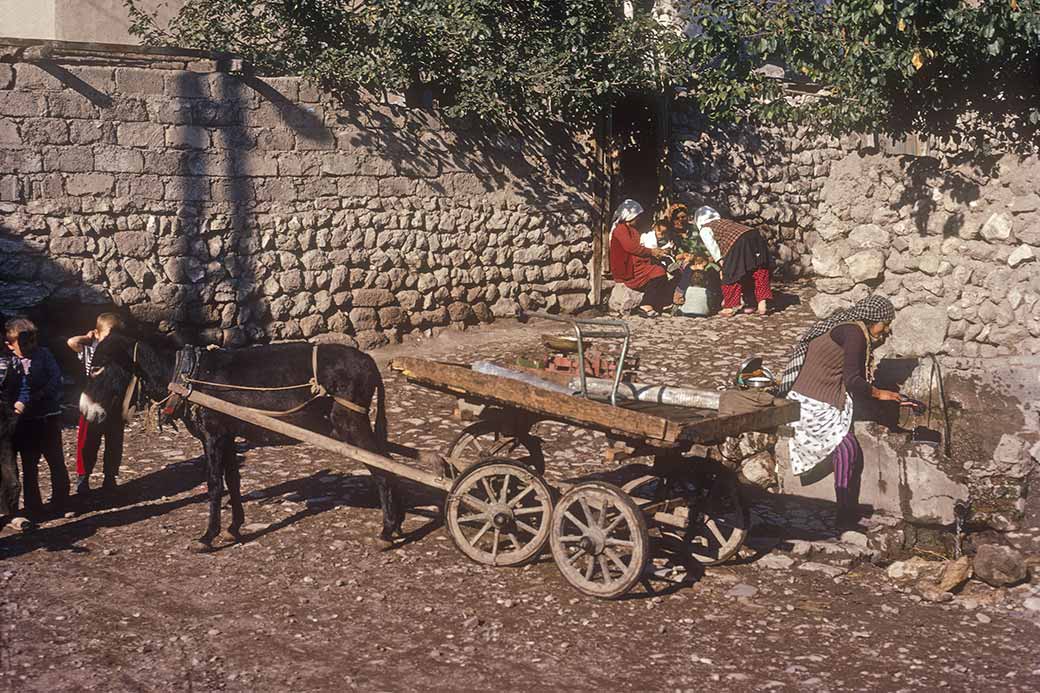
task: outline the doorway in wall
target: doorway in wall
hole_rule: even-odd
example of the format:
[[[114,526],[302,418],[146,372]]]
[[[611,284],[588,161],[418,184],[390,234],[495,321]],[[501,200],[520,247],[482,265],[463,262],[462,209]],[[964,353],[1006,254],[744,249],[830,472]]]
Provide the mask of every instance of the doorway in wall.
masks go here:
[[[597,265],[594,269],[594,295],[598,301],[607,298],[601,293],[602,279],[610,277],[609,254],[610,224],[613,212],[623,200],[630,198],[640,203],[651,218],[664,200],[664,190],[661,184],[663,174],[662,163],[665,159],[667,138],[667,110],[664,99],[657,95],[632,95],[623,99],[614,106],[607,121],[605,130],[606,170],[608,182],[606,194],[607,210],[601,232],[597,238]]]

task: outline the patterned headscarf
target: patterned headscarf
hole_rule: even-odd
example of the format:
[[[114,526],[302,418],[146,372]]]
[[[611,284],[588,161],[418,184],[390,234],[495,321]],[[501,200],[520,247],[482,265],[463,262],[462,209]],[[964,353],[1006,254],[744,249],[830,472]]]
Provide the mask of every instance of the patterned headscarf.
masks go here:
[[[720,215],[714,208],[707,206],[703,206],[698,208],[695,214],[695,223],[699,230],[703,230],[706,224],[721,219]]]
[[[839,325],[854,322],[863,322],[872,323],[893,321],[895,314],[895,308],[888,299],[879,295],[873,295],[863,299],[850,308],[837,310],[833,314],[811,326],[796,344],[788,363],[781,376],[780,384],[773,390],[775,396],[784,397],[792,388],[804,364],[810,342],[820,336],[826,334]]]
[[[615,212],[611,226],[612,228],[623,222],[629,222],[633,220],[644,212],[643,207],[637,202],[631,199],[626,199],[620,205]]]
[[[688,214],[688,208],[683,203],[674,203],[668,207],[665,213],[665,218],[669,224],[670,228],[675,218],[680,212]]]

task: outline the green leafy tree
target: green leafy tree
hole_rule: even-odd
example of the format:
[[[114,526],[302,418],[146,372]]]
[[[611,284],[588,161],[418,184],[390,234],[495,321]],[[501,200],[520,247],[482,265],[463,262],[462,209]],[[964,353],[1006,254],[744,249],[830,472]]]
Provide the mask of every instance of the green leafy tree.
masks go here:
[[[696,101],[704,114],[719,121],[799,122],[837,132],[876,130],[892,133],[984,133],[1029,144],[1040,134],[1040,0],[713,0],[673,2],[678,20],[661,23],[645,7],[627,19],[616,0],[190,0],[166,27],[136,8],[134,0],[125,0],[135,21],[133,29],[148,43],[223,50],[242,55],[262,71],[305,75],[329,88],[405,92],[418,86],[432,89],[448,116],[474,116],[497,122],[550,114],[588,125],[626,94],[679,92]],[[822,87],[816,96],[793,99],[787,86],[799,80]]]

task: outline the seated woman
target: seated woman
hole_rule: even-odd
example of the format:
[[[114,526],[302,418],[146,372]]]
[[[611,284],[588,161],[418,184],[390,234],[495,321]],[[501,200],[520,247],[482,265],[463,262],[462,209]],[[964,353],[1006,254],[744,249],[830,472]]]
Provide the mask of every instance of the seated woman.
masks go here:
[[[738,311],[744,293],[753,291],[759,315],[765,315],[768,307],[767,301],[773,298],[770,285],[773,260],[766,241],[758,231],[730,220],[723,220],[717,211],[704,205],[696,211],[695,222],[700,231],[700,236],[713,260],[720,263],[722,267],[721,275],[723,298],[723,309],[719,314],[728,318]],[[748,305],[744,312],[749,313],[756,312]]]
[[[690,233],[688,226],[688,211],[685,205],[676,203],[670,206],[666,212],[663,229],[660,234],[669,244],[665,247],[673,249],[674,256],[679,265],[678,281],[673,297],[673,304],[677,306],[683,305],[688,287],[694,285],[695,274],[713,265],[708,258],[708,251],[698,235]],[[702,285],[703,281],[696,284]]]
[[[675,283],[669,279],[663,266],[653,261],[666,255],[666,251],[658,248],[648,248],[641,243],[637,223],[645,212],[640,204],[627,198],[615,212],[612,224],[613,228],[610,243],[610,266],[614,281],[622,283],[629,288],[644,293],[643,303],[636,311],[644,317],[652,317],[670,305]]]
[[[837,509],[837,528],[854,527],[858,520],[858,492],[863,456],[852,425],[854,407],[861,408],[872,400],[902,401],[897,392],[875,388],[869,381],[873,349],[884,341],[895,313],[893,305],[883,296],[870,296],[850,308],[838,311],[813,325],[800,339],[774,393],[800,403],[800,420],[792,424],[794,435],[790,442],[790,466],[794,475],[806,474],[828,458],[832,458]]]

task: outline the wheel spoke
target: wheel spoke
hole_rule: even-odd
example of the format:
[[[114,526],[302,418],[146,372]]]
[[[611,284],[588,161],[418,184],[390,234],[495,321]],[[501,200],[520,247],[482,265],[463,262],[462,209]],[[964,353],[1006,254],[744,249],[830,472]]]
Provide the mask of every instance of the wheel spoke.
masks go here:
[[[494,530],[492,550],[492,565],[496,565],[500,536],[500,531],[497,527]]]
[[[511,474],[507,472],[504,476],[503,483],[501,489],[501,495],[497,502],[505,504],[507,500],[508,488],[511,477]]]
[[[592,575],[594,571],[595,565],[595,557],[590,554],[588,557],[589,558],[585,572],[584,577],[586,581],[591,581]]]
[[[538,530],[530,525],[526,523],[514,519],[514,523],[518,529],[520,529],[534,536],[538,536]]]
[[[491,485],[487,477],[481,477],[481,483],[487,495],[487,499],[491,502],[495,502],[497,497],[493,490]]]
[[[513,513],[514,516],[520,515],[543,514],[547,511],[543,506],[540,505],[536,507],[524,508],[518,510],[514,510]]]
[[[584,555],[585,555],[585,551],[582,547],[578,547],[576,552],[566,558],[567,565],[573,565],[577,559]]]
[[[522,545],[519,541],[517,535],[513,533],[508,533],[506,536],[509,538],[516,550],[522,550]]]
[[[459,516],[456,521],[461,524],[466,523],[470,523],[484,521],[488,518],[486,513],[473,514],[475,515]]]
[[[573,522],[582,532],[587,534],[589,531],[589,527],[585,524],[581,522],[569,511],[565,511],[564,516]]]
[[[492,521],[488,520],[475,536],[471,539],[469,539],[469,543],[474,546],[475,546],[477,542],[492,526]]]
[[[591,527],[595,525],[595,520],[590,508],[585,498],[583,497],[579,497],[579,503],[586,519],[587,527]]]
[[[558,538],[561,543],[571,543],[580,541],[585,537],[582,535],[565,535]]]
[[[617,539],[608,537],[605,542],[607,546],[612,546],[631,549],[635,547],[633,541]]]
[[[487,514],[490,508],[489,504],[474,497],[468,492],[465,494],[457,496],[460,502],[470,507],[472,509]]]
[[[600,569],[605,583],[611,582],[612,580],[607,559],[603,554],[599,554],[598,558]]]
[[[628,567],[612,549],[608,547],[604,551],[605,555],[609,557],[609,558],[617,567],[623,574],[627,569]]]
[[[530,484],[523,489],[520,493],[507,503],[508,507],[513,508],[529,493],[535,488],[534,484]]]
[[[705,523],[720,545],[724,545],[727,541],[719,529],[714,519],[708,518]]]
[[[604,533],[608,535],[623,521],[626,519],[623,513],[620,513],[617,517],[613,519],[609,525],[604,528]]]

